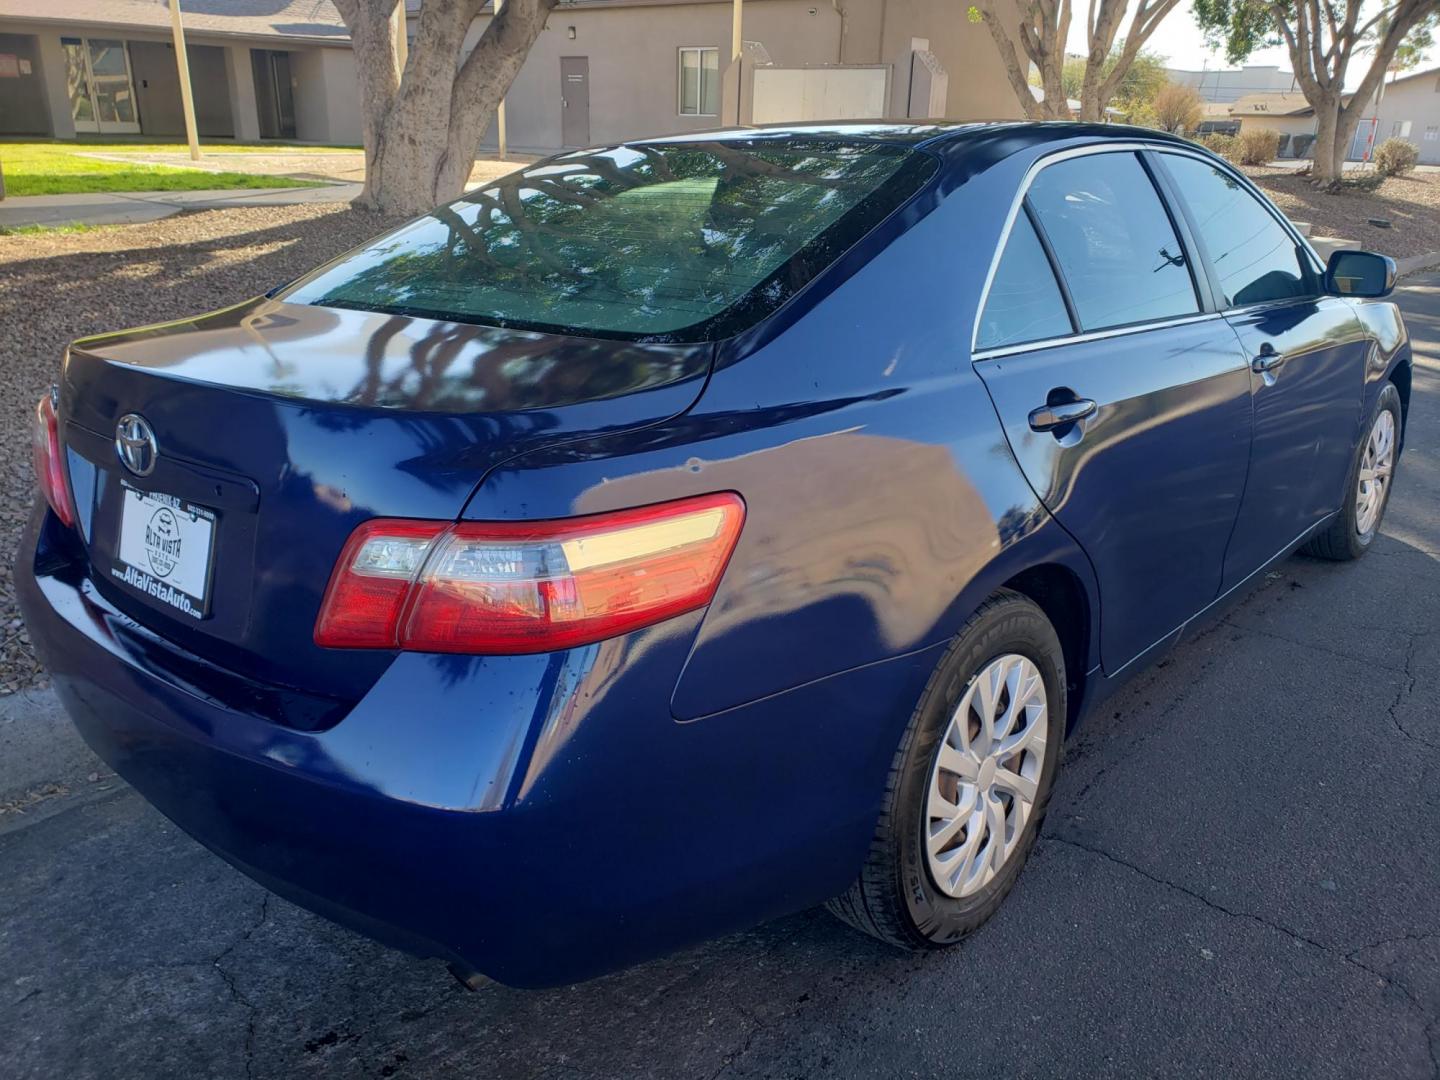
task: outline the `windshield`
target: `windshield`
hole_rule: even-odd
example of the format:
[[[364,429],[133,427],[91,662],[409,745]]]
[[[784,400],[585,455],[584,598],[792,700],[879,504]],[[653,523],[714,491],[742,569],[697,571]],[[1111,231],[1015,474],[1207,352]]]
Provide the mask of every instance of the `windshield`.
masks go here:
[[[709,340],[739,332],[776,308],[918,189],[934,170],[934,159],[901,146],[828,138],[649,144],[567,153],[501,179],[394,231],[303,280],[282,297],[293,302],[588,335],[655,340]]]

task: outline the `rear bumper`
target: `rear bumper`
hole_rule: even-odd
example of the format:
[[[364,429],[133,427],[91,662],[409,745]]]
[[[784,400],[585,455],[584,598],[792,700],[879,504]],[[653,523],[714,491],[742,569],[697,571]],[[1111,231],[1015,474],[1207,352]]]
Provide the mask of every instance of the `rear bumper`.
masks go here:
[[[37,513],[21,547],[15,582],[30,634],[62,700],[88,744],[150,802],[203,844],[282,896],[389,944],[446,959],[514,986],[541,986],[576,981],[820,902],[842,890],[857,871],[872,833],[885,774],[909,710],[938,656],[932,649],[862,668],[702,720],[676,723],[666,700],[695,628],[692,616],[639,635],[549,656],[477,658],[402,654],[346,717],[325,732],[293,731],[173,676],[160,649],[88,587],[84,574],[59,568],[45,541],[54,520]]]

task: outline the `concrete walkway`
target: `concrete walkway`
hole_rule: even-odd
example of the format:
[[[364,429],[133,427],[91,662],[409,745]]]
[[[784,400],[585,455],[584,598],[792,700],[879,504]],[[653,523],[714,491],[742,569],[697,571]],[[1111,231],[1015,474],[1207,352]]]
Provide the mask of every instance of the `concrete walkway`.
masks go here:
[[[32,225],[52,226],[70,224],[102,225],[146,222],[170,216],[183,210],[198,210],[253,206],[348,202],[360,193],[362,185],[357,182],[319,187],[143,192],[118,194],[98,193],[13,197],[0,201],[0,228],[14,228]]]

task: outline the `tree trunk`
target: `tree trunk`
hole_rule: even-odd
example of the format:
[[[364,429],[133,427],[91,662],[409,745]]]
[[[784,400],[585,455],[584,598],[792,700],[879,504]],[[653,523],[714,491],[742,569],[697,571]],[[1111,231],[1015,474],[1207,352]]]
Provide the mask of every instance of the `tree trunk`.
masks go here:
[[[425,0],[404,75],[398,71],[395,36],[391,19],[396,0],[336,0],[336,6],[350,30],[360,86],[366,160],[366,185],[354,205],[392,215],[418,215],[462,195],[481,140],[495,110],[517,74],[557,0],[509,0],[488,25],[468,57],[462,58],[463,42],[483,0]]]
[[[1313,147],[1311,173],[1312,183],[1329,191],[1339,185],[1340,170],[1337,166],[1337,138],[1339,93],[1332,91],[1324,94],[1320,104],[1315,105],[1317,122],[1316,137]],[[1339,161],[1343,165],[1343,155]]]
[[[1038,120],[1047,118],[1045,103],[1038,101],[1032,92],[1016,51],[1014,42],[1011,38],[1008,29],[988,2],[982,2],[975,5],[991,37],[1005,70],[1005,74],[1024,116],[1028,119]]]
[[[1332,156],[1334,182],[1331,186],[1338,186],[1339,180],[1343,178],[1344,165],[1361,119],[1364,103],[1353,97],[1348,107],[1339,109],[1337,115],[1333,157]]]
[[[1400,0],[1362,26],[1359,22],[1360,3],[1345,4],[1339,18],[1328,2],[1324,8],[1329,35],[1328,46],[1322,37],[1321,6],[1314,4],[1289,7],[1277,0],[1270,0],[1269,7],[1275,30],[1281,36],[1290,55],[1297,83],[1316,115],[1317,125],[1311,173],[1313,184],[1331,191],[1341,184],[1346,154],[1364,109],[1376,93],[1399,46],[1412,30],[1433,13],[1436,0]],[[1372,62],[1346,107],[1341,106],[1349,62],[1357,48],[1364,50],[1372,32],[1379,31],[1379,39],[1369,46]]]

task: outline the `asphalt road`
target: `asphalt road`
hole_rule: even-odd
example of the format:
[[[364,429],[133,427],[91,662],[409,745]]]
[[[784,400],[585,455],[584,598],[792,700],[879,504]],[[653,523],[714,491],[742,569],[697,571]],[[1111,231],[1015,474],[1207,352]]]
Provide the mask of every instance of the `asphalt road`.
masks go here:
[[[10,1077],[683,1077],[995,1075],[1440,1077],[1440,468],[1440,276],[1415,279],[1401,294],[1419,354],[1410,436],[1382,539],[1357,565],[1290,559],[1222,623],[1133,685],[1072,742],[1042,840],[1014,894],[993,922],[958,949],[928,958],[897,954],[812,911],[609,978],[556,992],[462,991],[438,965],[384,950],[266,894],[189,840],[80,752],[44,693],[9,699],[0,710],[0,766],[23,813],[0,814],[0,1073]]]

